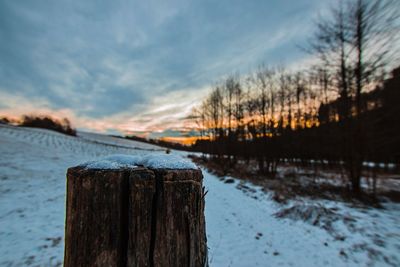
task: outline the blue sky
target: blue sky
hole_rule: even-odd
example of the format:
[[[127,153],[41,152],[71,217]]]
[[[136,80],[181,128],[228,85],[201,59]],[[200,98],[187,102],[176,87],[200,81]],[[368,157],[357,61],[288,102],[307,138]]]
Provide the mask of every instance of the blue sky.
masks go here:
[[[313,20],[323,13],[332,1],[304,0],[275,0],[241,1],[237,0],[159,1],[54,1],[0,0],[0,115],[18,115],[28,113],[50,113],[54,115],[69,117],[78,128],[100,131],[139,132],[158,131],[185,126],[185,119],[193,106],[200,102],[212,84],[225,75],[238,72],[244,74],[262,64],[294,64],[306,60],[308,56],[296,47],[304,44],[313,27]]]

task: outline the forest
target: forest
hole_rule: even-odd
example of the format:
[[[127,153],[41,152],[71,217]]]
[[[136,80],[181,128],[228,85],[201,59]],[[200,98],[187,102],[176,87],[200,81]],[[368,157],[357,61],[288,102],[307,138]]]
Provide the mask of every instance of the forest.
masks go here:
[[[227,168],[234,167],[239,160],[257,162],[258,172],[272,178],[276,173],[278,165],[283,162],[289,162],[298,166],[319,165],[327,165],[342,169],[346,172],[348,185],[355,194],[361,192],[361,180],[364,168],[382,165],[398,168],[400,157],[400,120],[398,115],[400,111],[400,70],[398,56],[398,10],[396,1],[341,1],[339,5],[330,9],[330,14],[315,21],[315,31],[309,38],[307,45],[302,49],[314,59],[313,63],[302,69],[263,65],[248,75],[231,74],[214,84],[208,96],[194,109],[190,118],[194,121],[201,136],[191,149],[211,154],[215,161]]]

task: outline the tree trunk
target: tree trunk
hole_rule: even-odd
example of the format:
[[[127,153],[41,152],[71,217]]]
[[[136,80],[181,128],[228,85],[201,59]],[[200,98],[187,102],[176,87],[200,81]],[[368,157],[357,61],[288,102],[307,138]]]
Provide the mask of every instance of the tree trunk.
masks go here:
[[[120,267],[133,266],[207,266],[207,254],[204,211],[204,196],[201,171],[193,169],[186,170],[153,169],[141,168],[105,170],[95,170],[82,167],[68,168],[67,179],[67,206],[64,266],[116,266]]]

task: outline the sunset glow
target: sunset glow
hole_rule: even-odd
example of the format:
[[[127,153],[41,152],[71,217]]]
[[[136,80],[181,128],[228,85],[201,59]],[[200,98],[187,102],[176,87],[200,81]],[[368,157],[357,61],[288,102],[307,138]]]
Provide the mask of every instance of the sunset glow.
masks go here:
[[[241,1],[232,2],[223,1],[218,6],[203,2],[189,3],[180,1],[164,2],[117,2],[97,4],[63,1],[56,3],[23,3],[19,1],[8,1],[0,3],[2,44],[0,50],[0,115],[15,118],[25,114],[50,115],[59,118],[67,117],[77,129],[104,133],[148,135],[154,132],[163,132],[172,129],[186,129],[194,127],[193,122],[186,119],[209,91],[212,84],[233,71],[244,75],[262,63],[275,64],[287,61],[293,66],[306,63],[311,59],[295,47],[305,40],[303,30],[308,28],[319,11],[324,10],[327,5],[321,1],[286,1],[272,2],[259,0],[257,6]],[[206,9],[213,12],[198,12]],[[292,14],[289,18],[283,14]]]

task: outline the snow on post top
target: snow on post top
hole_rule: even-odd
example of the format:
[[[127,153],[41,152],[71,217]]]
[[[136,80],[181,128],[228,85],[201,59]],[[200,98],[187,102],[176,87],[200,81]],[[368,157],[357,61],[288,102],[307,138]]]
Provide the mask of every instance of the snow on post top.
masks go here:
[[[84,167],[86,169],[111,169],[134,168],[140,166],[146,167],[152,169],[197,169],[197,166],[192,162],[179,156],[167,154],[151,154],[141,157],[137,156],[116,154],[102,158],[98,160],[86,162],[78,166]]]
[[[197,169],[197,166],[192,162],[179,156],[167,154],[150,154],[141,158],[140,165],[153,169]]]
[[[92,161],[86,162],[78,166],[84,167],[86,169],[102,169],[104,170],[111,169],[132,168],[137,167],[137,163],[140,159],[136,156],[127,155],[123,155],[115,154],[117,155],[113,155],[102,158],[101,159]]]

